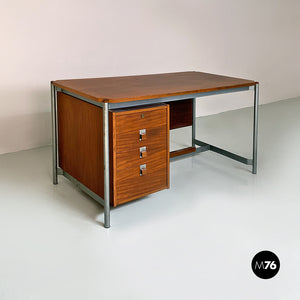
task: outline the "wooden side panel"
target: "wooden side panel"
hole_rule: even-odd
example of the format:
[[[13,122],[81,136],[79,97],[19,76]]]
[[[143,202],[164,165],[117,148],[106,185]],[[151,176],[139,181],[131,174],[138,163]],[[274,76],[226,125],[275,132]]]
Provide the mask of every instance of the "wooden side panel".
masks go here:
[[[189,126],[191,126],[193,121],[193,99],[186,99],[188,100],[174,101],[168,103],[170,107],[170,129],[174,129]]]
[[[59,154],[59,164],[61,168],[97,194],[102,197],[104,193],[103,140],[103,132],[102,127],[103,121],[102,108],[98,107],[77,99],[71,96],[59,92],[57,105],[58,113],[58,132]]]

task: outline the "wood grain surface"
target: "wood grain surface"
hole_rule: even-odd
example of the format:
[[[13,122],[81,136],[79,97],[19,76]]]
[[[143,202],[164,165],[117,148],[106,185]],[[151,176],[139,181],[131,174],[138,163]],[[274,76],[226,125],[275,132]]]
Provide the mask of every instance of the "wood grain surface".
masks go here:
[[[145,106],[123,110],[121,109],[112,111],[116,114],[115,125],[116,134],[128,132],[132,132],[139,131],[139,129],[156,127],[167,124],[165,106],[167,105],[161,104],[157,104],[159,105]]]
[[[59,164],[61,168],[90,189],[102,198],[104,194],[103,139],[102,121],[103,117],[102,109],[98,107],[65,94],[59,92],[57,97],[58,125]]]
[[[196,148],[194,147],[188,147],[186,148],[185,148],[177,150],[170,152],[170,158],[172,158],[187,154],[192,153],[196,151]]]
[[[241,87],[252,86],[256,84],[255,81],[206,73],[189,71],[191,72],[183,72],[159,74],[143,75],[116,77],[90,78],[51,81],[54,85],[61,88],[74,93],[99,102],[103,102],[116,103],[129,101],[149,99],[180,95],[213,91]]]
[[[154,145],[158,146],[161,145],[165,145],[166,135],[167,133],[166,124],[162,125],[153,127],[149,127],[144,125],[141,129],[146,129],[146,138],[142,140],[139,139],[140,135],[139,134],[139,130],[137,129],[129,131],[122,132],[116,135],[115,149],[117,152],[124,151],[128,151],[129,149],[138,148],[144,146]]]

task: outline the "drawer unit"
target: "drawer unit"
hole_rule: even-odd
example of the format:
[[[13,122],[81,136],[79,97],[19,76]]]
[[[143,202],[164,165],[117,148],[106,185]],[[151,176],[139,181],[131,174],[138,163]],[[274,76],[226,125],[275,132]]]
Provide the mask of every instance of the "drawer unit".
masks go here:
[[[169,187],[169,105],[163,104],[152,106],[109,111],[109,128],[110,144],[109,148],[110,158],[110,204],[116,206],[120,204]],[[102,198],[104,197],[104,175],[103,152],[103,113],[102,108],[77,99],[69,95],[58,92],[58,123],[59,165],[63,170]]]
[[[112,204],[115,206],[146,195],[169,187],[169,106],[164,104],[154,106],[111,111],[110,114],[110,129],[112,132],[112,139],[111,144],[113,151],[112,155],[111,172],[112,189],[111,192]]]

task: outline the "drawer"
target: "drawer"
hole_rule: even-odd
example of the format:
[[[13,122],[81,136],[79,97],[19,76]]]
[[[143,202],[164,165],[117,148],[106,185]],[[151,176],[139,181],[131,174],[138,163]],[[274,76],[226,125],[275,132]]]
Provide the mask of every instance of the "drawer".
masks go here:
[[[126,152],[116,153],[116,175],[115,179],[117,183],[125,179],[131,179],[136,177],[140,175],[140,165],[146,165],[146,170],[147,174],[154,174],[158,169],[166,167],[166,163],[168,155],[168,151],[164,148],[153,151],[149,150],[146,158],[140,158],[140,153],[139,149],[137,149]]]
[[[137,164],[142,164],[147,162],[151,160],[156,160],[159,155],[163,150],[166,156],[168,150],[167,147],[167,142],[163,140],[163,143],[158,145],[147,145],[139,148],[135,148],[131,150],[121,152],[117,152],[115,155],[115,159],[116,163],[115,162],[116,170],[117,170],[129,168]]]
[[[165,189],[169,187],[169,182],[168,163],[167,158],[166,151],[163,151],[159,154],[161,158],[151,160],[146,163],[146,167],[147,173],[141,176],[140,173],[140,164],[137,164],[123,171],[119,170],[117,177],[115,181],[116,187],[114,196],[116,205],[118,205],[160,190]]]
[[[168,131],[166,124],[158,127],[145,127],[141,129],[145,129],[145,135],[144,133],[141,141],[140,138],[140,129],[135,129],[129,131],[121,132],[115,136],[115,151],[118,152],[128,151],[128,149],[139,148],[143,146],[166,147],[166,141],[167,129]]]
[[[155,127],[162,125],[166,125],[168,121],[166,117],[168,112],[167,105],[160,105],[144,108],[111,111],[114,115],[114,120],[115,132],[117,135],[121,133],[132,131],[133,132],[137,132],[141,129]]]

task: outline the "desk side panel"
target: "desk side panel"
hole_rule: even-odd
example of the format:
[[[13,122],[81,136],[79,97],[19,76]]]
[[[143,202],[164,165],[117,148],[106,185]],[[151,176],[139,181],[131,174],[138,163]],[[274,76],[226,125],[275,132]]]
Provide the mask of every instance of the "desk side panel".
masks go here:
[[[59,92],[57,105],[58,115],[58,133],[59,155],[59,166],[68,173],[101,197],[103,198],[104,192],[104,177],[103,154],[103,117],[102,108],[93,105],[70,96],[63,93]]]

